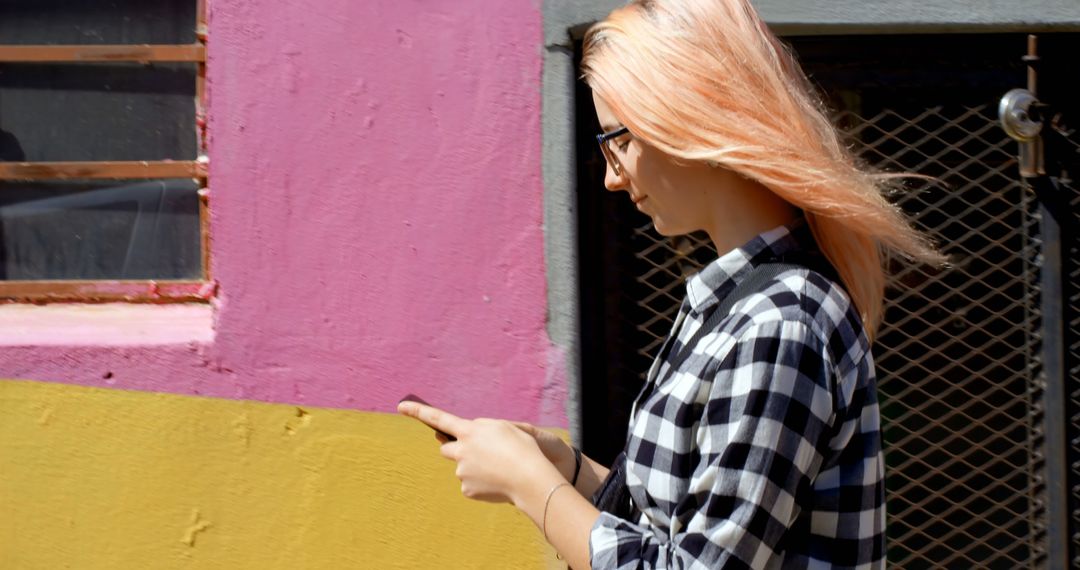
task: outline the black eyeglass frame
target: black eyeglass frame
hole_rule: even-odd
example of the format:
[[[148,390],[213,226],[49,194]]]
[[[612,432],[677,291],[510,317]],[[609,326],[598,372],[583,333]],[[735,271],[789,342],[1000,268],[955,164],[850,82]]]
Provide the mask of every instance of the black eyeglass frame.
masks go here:
[[[611,165],[614,172],[618,177],[622,174],[621,164],[608,144],[610,140],[629,133],[629,129],[625,126],[608,132],[596,135],[596,139],[607,162]]]

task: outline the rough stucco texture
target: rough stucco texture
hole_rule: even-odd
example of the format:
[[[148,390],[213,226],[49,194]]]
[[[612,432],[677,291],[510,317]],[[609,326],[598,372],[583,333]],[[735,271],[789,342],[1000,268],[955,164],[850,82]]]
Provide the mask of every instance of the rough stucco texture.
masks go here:
[[[513,509],[470,501],[461,496],[452,463],[440,457],[431,430],[407,418],[385,414],[80,387],[53,383],[0,381],[0,432],[10,437],[0,437],[0,569],[254,569],[318,568],[323,569],[562,568],[534,525]]]
[[[390,412],[401,395],[412,392],[466,415],[497,415],[565,427],[563,361],[546,336],[540,153],[541,14],[534,0],[432,2],[327,0],[313,1],[237,0],[211,3],[209,52],[212,272],[221,285],[213,343],[165,347],[101,346],[0,348],[0,375],[79,384]]]

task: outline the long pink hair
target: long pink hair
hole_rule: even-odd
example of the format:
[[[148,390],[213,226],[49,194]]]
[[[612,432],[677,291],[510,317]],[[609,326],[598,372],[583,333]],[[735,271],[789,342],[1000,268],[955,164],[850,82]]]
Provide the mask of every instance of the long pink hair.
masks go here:
[[[884,264],[890,252],[931,264],[945,261],[926,238],[911,227],[898,209],[885,200],[884,193],[898,188],[900,175],[875,172],[862,166],[842,142],[821,101],[790,52],[764,24],[747,0],[634,0],[591,28],[585,38],[583,66],[585,80],[634,136],[672,156],[686,160],[707,162],[736,172],[758,182],[803,211],[820,250],[836,268],[872,339],[881,319],[886,276]]]

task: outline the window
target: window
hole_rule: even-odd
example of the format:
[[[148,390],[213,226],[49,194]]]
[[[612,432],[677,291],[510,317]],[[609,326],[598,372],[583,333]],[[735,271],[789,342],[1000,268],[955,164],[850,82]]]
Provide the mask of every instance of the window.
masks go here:
[[[13,0],[0,3],[0,299],[40,302],[54,300],[203,300],[210,294],[207,247],[207,181],[204,110],[205,52],[205,17],[203,0],[115,0],[98,4],[66,0]]]

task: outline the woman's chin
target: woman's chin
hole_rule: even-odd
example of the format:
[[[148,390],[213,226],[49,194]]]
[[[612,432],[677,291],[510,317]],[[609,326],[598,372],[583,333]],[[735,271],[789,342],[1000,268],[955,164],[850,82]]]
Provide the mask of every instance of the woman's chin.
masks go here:
[[[674,230],[662,221],[654,217],[653,217],[652,220],[654,231],[660,235],[666,237],[674,237],[682,234]]]
[[[681,227],[672,227],[667,225],[661,220],[653,218],[652,222],[654,231],[661,236],[670,238],[682,236],[690,234],[697,230]]]

